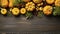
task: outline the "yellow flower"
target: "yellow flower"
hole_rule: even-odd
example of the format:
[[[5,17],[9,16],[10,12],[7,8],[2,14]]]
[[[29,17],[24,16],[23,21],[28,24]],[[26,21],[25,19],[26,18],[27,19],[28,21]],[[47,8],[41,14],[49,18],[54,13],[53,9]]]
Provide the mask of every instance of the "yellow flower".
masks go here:
[[[12,8],[10,8],[10,13],[12,10]]]
[[[40,6],[39,10],[43,10],[42,6],[41,8]]]
[[[42,3],[37,4],[37,6],[39,6],[43,5],[43,1]]]
[[[43,10],[43,13],[47,15],[53,14],[52,13],[52,6],[45,6]]]
[[[55,0],[47,0],[45,1],[49,4],[53,4]]]
[[[7,15],[7,10],[5,9],[1,9],[1,14],[5,15],[6,13]]]
[[[56,0],[55,2],[55,6],[60,6],[60,0]]]
[[[38,3],[42,2],[42,0],[33,0],[34,3]]]
[[[33,2],[29,2],[27,3],[25,9],[26,7],[27,11],[33,11],[35,8],[35,4]]]
[[[14,15],[18,15],[19,13],[19,9],[17,8],[13,8],[12,11],[13,16]]]
[[[42,11],[44,9],[41,7],[37,7],[36,10],[38,11]]]
[[[25,14],[26,13],[26,9],[25,8],[21,8],[20,12],[21,14]]]
[[[36,7],[36,10],[39,11],[39,7]]]

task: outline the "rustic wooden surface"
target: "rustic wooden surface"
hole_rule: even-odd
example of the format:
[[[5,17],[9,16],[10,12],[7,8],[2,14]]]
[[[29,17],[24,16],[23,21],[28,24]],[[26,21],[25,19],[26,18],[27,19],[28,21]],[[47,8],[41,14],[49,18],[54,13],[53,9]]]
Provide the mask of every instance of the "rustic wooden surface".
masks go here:
[[[25,17],[17,17],[17,18],[13,16],[10,16],[10,17],[9,16],[4,17],[4,16],[0,16],[0,32],[22,32],[23,33],[24,32],[24,33],[26,34],[26,33],[36,34],[42,32],[43,33],[43,32],[53,32],[56,33],[60,31],[60,17],[42,17],[42,18],[39,18],[34,16],[34,18],[30,19],[27,20]],[[60,33],[58,33],[58,34],[60,34]],[[25,32],[27,32],[25,33]]]

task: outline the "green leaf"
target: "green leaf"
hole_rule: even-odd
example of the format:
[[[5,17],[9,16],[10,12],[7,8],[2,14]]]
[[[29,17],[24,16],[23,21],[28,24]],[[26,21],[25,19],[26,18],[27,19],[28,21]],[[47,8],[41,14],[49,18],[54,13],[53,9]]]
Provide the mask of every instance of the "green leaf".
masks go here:
[[[27,18],[30,18],[34,15],[30,12],[28,12],[25,14]]]
[[[23,3],[23,1],[21,0],[15,0],[14,2],[14,6],[18,5]]]
[[[56,16],[57,14],[57,12],[53,12],[53,15]]]
[[[53,16],[54,15],[55,16],[56,15],[60,15],[60,7],[58,6],[54,8]]]
[[[14,5],[17,5],[18,3],[18,1],[16,0],[14,1]]]
[[[39,17],[43,17],[43,12],[39,11],[41,12],[38,12],[37,16]]]

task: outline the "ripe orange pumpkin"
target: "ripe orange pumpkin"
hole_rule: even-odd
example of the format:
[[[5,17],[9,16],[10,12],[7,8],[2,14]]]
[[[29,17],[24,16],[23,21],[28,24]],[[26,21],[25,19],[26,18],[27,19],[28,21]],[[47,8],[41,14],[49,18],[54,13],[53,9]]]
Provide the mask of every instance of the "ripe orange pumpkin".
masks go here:
[[[41,3],[43,1],[41,0],[33,0],[34,3]]]
[[[60,6],[60,0],[56,0],[55,2],[55,6]]]
[[[43,10],[43,12],[45,15],[49,15],[52,14],[52,6],[45,6]]]
[[[45,1],[49,4],[53,4],[55,0],[47,0]]]
[[[9,0],[9,7],[13,7],[14,0]]]
[[[7,7],[8,5],[8,0],[1,0],[1,6],[3,7]]]

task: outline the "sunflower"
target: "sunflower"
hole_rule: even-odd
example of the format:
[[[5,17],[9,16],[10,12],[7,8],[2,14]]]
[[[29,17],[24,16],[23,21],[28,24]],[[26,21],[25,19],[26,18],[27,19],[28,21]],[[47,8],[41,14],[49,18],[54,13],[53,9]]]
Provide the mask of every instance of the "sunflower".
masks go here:
[[[21,14],[25,14],[26,13],[26,9],[25,8],[21,8],[20,12]]]
[[[33,2],[29,2],[27,3],[25,9],[26,7],[27,11],[33,11],[35,8],[35,4]]]

